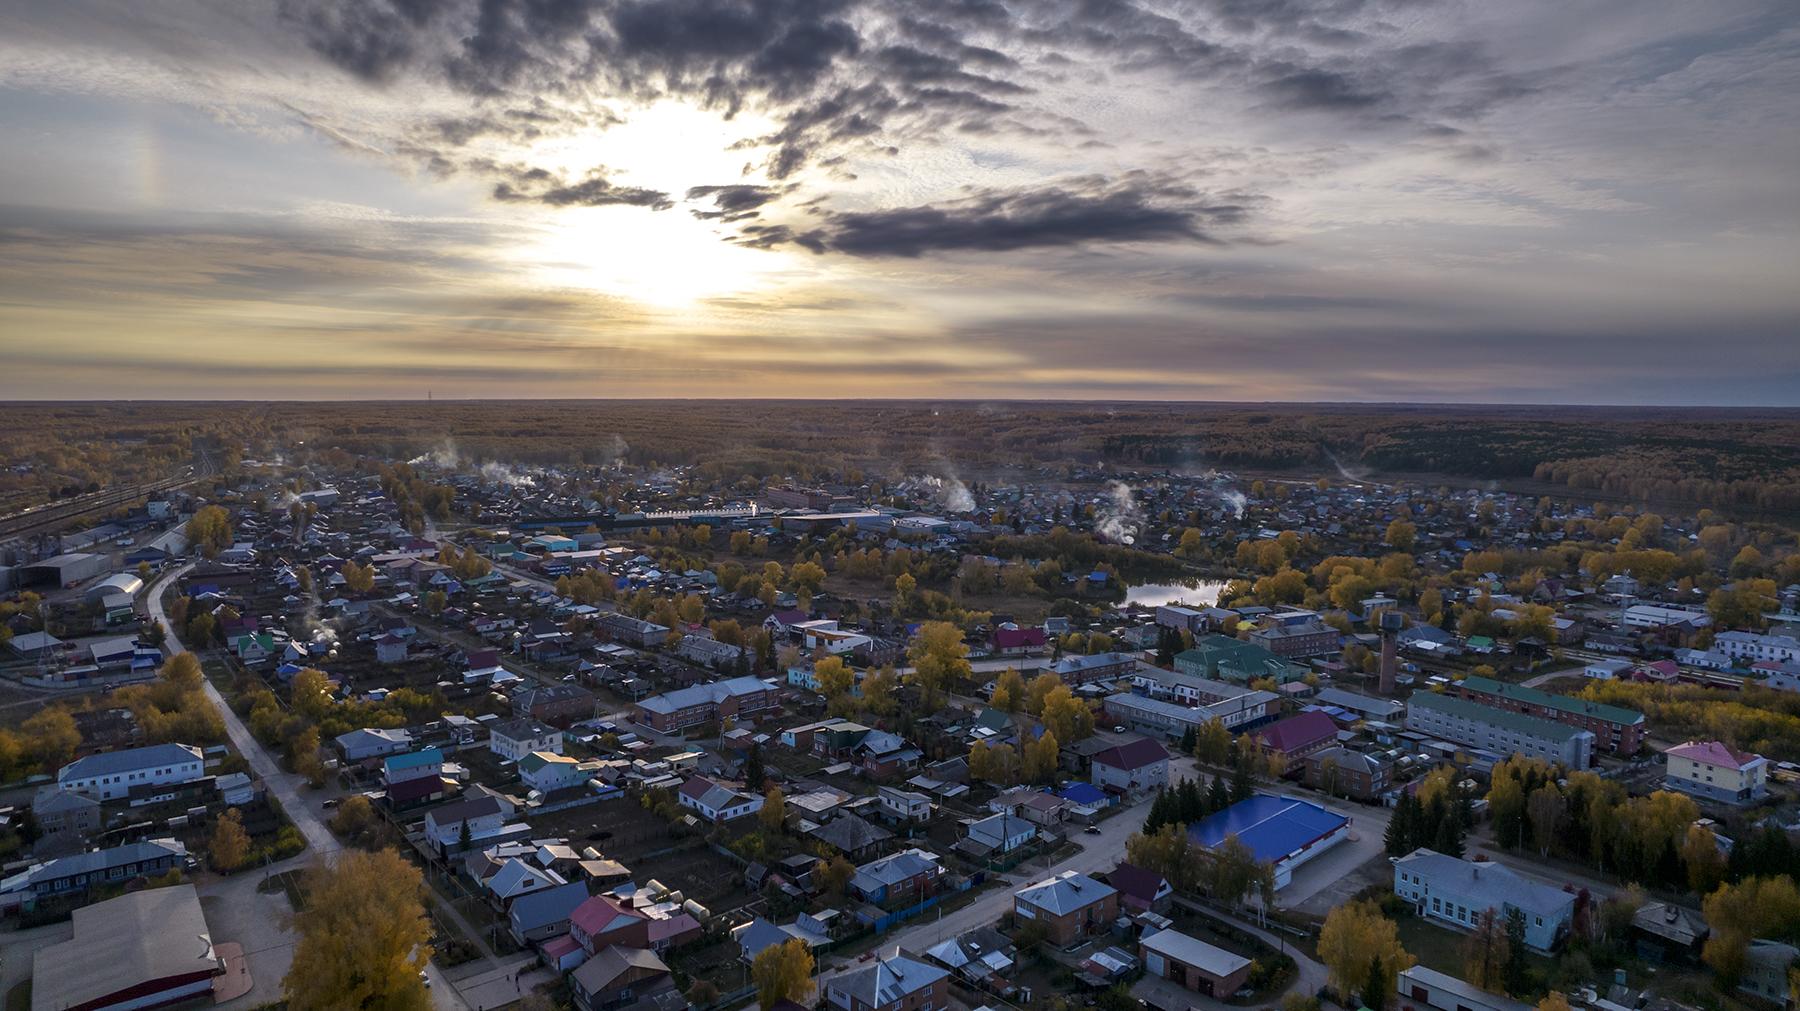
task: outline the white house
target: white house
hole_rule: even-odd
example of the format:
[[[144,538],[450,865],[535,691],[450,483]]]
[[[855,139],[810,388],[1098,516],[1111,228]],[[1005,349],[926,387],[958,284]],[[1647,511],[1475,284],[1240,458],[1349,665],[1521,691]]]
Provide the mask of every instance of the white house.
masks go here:
[[[921,793],[883,786],[878,789],[879,802],[883,815],[892,821],[903,823],[916,823],[926,821],[931,815],[931,801],[929,796]]]
[[[541,751],[531,753],[519,761],[518,768],[521,780],[532,789],[545,793],[582,784],[587,778],[587,771],[576,758]]]
[[[563,747],[562,731],[533,719],[521,718],[495,724],[490,731],[489,750],[503,758],[518,761],[533,752],[546,752],[561,755]]]
[[[1526,879],[1506,867],[1491,862],[1466,860],[1421,847],[1394,862],[1394,894],[1411,902],[1420,916],[1463,929],[1473,929],[1484,911],[1491,910],[1503,918],[1516,908],[1524,915],[1526,945],[1541,952],[1555,948],[1570,927],[1576,895]]]
[[[495,794],[482,795],[458,801],[433,810],[426,815],[425,828],[428,839],[443,853],[448,854],[460,851],[460,840],[466,824],[472,848],[480,849],[482,841],[501,834],[514,811],[511,804]]]
[[[1169,754],[1162,745],[1148,738],[1141,738],[1106,749],[1093,755],[1091,761],[1091,778],[1095,785],[1120,791],[1148,791],[1160,789],[1168,784]]]
[[[1666,751],[1667,769],[1665,782],[1668,787],[1702,798],[1729,804],[1750,804],[1762,799],[1767,793],[1768,760],[1758,755],[1738,751],[1718,741],[1689,741]]]
[[[710,821],[723,822],[757,813],[763,806],[763,797],[752,794],[733,790],[700,776],[695,776],[687,780],[677,792],[678,803],[697,812]]]
[[[1587,664],[1583,671],[1586,677],[1599,680],[1609,680],[1627,676],[1634,665],[1630,661],[1620,660],[1599,660]]]
[[[1726,631],[1715,636],[1713,649],[1738,660],[1750,663],[1761,662],[1789,663],[1800,661],[1800,639],[1790,635],[1760,634],[1741,631]]]
[[[968,823],[966,838],[988,853],[999,854],[1008,853],[1031,842],[1036,835],[1036,826],[1031,822],[1010,814],[1000,813]]]
[[[178,744],[161,744],[87,756],[63,766],[57,773],[58,789],[68,792],[79,792],[103,801],[126,797],[134,786],[167,785],[191,782],[204,777],[204,759],[200,748]]]

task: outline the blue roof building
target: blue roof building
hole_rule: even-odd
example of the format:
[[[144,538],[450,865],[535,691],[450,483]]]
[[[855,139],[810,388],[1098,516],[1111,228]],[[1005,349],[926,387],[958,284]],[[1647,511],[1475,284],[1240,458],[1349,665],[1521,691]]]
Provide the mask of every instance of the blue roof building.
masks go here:
[[[1257,794],[1189,826],[1189,836],[1195,843],[1209,850],[1217,847],[1233,834],[1249,848],[1256,860],[1272,864],[1277,889],[1287,886],[1294,869],[1346,839],[1349,831],[1350,819],[1303,800]]]

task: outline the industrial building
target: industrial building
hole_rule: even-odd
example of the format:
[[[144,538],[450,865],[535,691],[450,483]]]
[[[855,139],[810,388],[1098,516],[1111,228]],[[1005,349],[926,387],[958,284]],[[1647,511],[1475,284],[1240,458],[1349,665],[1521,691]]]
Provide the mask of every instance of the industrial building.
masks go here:
[[[76,552],[58,555],[20,567],[19,585],[23,587],[42,585],[51,585],[59,588],[71,586],[105,573],[111,568],[111,560],[107,555]]]

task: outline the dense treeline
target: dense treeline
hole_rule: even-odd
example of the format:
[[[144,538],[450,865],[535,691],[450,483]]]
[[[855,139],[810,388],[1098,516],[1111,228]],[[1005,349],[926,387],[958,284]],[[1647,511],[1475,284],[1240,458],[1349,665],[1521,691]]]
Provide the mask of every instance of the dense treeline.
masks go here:
[[[0,459],[40,462],[63,483],[101,484],[187,459],[196,437],[268,458],[338,453],[401,460],[435,452],[524,464],[598,465],[613,462],[693,465],[708,479],[727,483],[776,476],[825,479],[862,468],[876,475],[957,470],[964,476],[1001,476],[1029,467],[1097,464],[1178,468],[1224,467],[1305,470],[1364,467],[1386,471],[1537,480],[1636,497],[1771,512],[1800,512],[1800,414],[1784,410],[1454,407],[1299,405],[781,401],[468,401],[313,404],[37,404],[0,407]]]

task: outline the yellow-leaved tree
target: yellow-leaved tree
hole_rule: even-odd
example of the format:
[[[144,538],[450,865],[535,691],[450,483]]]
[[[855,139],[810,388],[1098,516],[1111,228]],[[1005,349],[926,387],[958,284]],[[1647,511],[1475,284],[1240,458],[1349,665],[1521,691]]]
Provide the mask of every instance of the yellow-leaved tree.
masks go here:
[[[370,853],[345,850],[334,865],[310,870],[305,908],[294,916],[294,927],[299,936],[290,970],[282,982],[290,1011],[338,1011],[348,1008],[418,1011],[430,1007],[430,997],[420,977],[431,956],[431,928],[421,900],[423,881],[420,871],[391,849]]]

